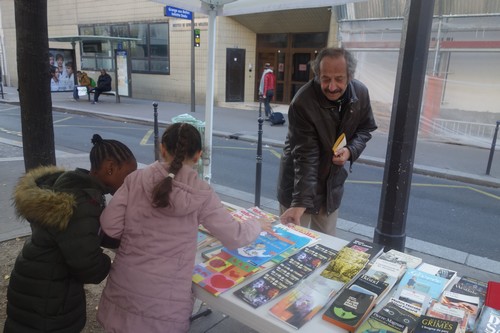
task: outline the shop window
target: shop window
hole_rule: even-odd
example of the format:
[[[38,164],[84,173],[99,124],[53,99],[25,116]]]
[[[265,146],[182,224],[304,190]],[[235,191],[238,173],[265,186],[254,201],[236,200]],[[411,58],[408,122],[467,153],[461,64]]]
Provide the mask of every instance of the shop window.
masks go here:
[[[169,29],[168,22],[163,22],[159,23],[141,23],[103,24],[80,26],[79,29],[81,35],[89,35],[139,38],[139,41],[133,41],[119,42],[115,41],[102,43],[100,48],[81,48],[82,69],[89,70],[99,70],[101,67],[109,70],[114,70],[114,50],[122,48],[129,51],[131,62],[131,71],[138,73],[163,74],[170,74],[169,57]]]

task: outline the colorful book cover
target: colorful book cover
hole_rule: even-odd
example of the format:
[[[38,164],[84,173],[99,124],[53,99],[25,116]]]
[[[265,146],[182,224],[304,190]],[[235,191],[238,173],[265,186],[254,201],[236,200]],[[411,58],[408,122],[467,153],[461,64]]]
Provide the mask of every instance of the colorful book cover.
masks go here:
[[[303,249],[275,267],[271,271],[267,272],[261,277],[242,287],[234,292],[236,296],[253,307],[257,308],[262,305],[277,297],[296,285],[302,280],[311,274],[317,268],[321,266],[333,258],[337,251],[331,249],[319,244],[314,245]]]
[[[445,278],[417,269],[408,269],[401,279],[399,286],[402,287],[404,286],[410,289],[413,289],[420,292],[428,294],[433,299],[438,300],[440,296],[444,290],[449,281]]]
[[[320,281],[313,279],[309,281],[307,280],[302,281],[297,287],[293,289],[269,310],[271,314],[280,320],[293,327],[299,329],[312,319],[328,302],[331,298],[330,289],[329,285],[321,283]]]
[[[458,323],[456,333],[465,333],[467,328],[468,317],[468,313],[464,310],[448,304],[443,304],[436,301],[433,301],[430,306],[426,314],[426,315],[431,317],[454,321]]]
[[[365,274],[358,277],[349,287],[349,289],[373,295],[377,300],[381,294],[385,293],[389,286],[388,283],[382,281],[374,278]]]
[[[375,297],[374,296],[348,289],[342,290],[323,314],[322,318],[327,321],[336,325],[337,326],[352,332],[358,327],[374,306]]]
[[[475,325],[474,333],[496,333],[500,332],[500,310],[495,309],[488,306],[483,306],[480,314],[476,322],[476,327]]]
[[[259,267],[253,266],[245,262],[240,261],[225,252],[221,252],[206,262],[195,265],[192,278],[192,281],[212,294],[216,296],[242,282],[246,278],[259,270]]]
[[[291,240],[284,236],[284,231],[279,231],[279,234],[275,232],[267,232],[263,231],[255,241],[247,246],[232,250],[225,248],[221,251],[227,253],[233,257],[235,261],[247,262],[249,264],[253,266],[258,267],[287,250],[296,244]]]
[[[440,300],[441,304],[450,305],[468,312],[468,316],[467,329],[465,330],[472,332],[475,325],[475,321],[477,317],[479,312],[479,308],[480,300],[478,296],[474,296],[466,295],[449,291],[444,291],[442,296]]]
[[[391,318],[377,312],[373,312],[356,330],[355,333],[406,333],[408,330],[407,326],[396,321]]]
[[[320,275],[328,279],[339,281],[345,284],[352,280],[355,276],[361,272],[368,262],[370,255],[367,253],[363,252],[347,247],[343,247],[334,259],[330,261],[326,268],[322,272]]]

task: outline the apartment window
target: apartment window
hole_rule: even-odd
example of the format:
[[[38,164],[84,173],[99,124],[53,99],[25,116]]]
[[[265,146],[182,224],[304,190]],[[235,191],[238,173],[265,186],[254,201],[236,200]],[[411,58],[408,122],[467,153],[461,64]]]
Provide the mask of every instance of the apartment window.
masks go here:
[[[121,48],[128,50],[131,62],[131,72],[136,73],[163,74],[170,74],[169,51],[169,29],[168,22],[157,22],[153,23],[140,23],[100,24],[80,26],[79,29],[81,35],[89,35],[138,38],[140,41],[134,41],[116,42],[118,41],[103,42],[100,48],[94,47],[81,48],[82,52],[81,57],[82,61],[81,68],[87,70],[96,70],[103,68],[110,70],[114,70],[114,50]]]

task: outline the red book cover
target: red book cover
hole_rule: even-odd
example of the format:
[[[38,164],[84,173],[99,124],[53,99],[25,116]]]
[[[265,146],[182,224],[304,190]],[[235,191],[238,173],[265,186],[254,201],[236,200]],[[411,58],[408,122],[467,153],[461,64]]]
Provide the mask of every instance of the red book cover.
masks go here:
[[[490,281],[488,281],[488,284],[485,299],[485,305],[495,309],[500,310],[500,282]]]

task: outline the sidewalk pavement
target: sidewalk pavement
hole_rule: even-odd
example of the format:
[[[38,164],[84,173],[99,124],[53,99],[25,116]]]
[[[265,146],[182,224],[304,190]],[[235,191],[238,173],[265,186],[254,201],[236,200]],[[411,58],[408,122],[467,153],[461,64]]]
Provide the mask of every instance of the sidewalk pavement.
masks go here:
[[[484,143],[476,146],[449,143],[442,140],[419,139],[416,146],[414,172],[479,185],[500,188],[500,152],[497,147],[491,166],[490,175],[485,175],[491,144]],[[86,98],[74,101],[70,92],[52,94],[53,111],[86,114],[137,122],[152,123],[154,119],[153,101],[121,97],[121,103],[116,103],[114,96],[101,96],[99,103],[94,105],[88,102]],[[457,270],[460,275],[468,275],[485,281],[492,280],[500,281],[500,263],[423,241],[406,237],[406,251],[422,258],[427,262]],[[30,233],[29,227],[17,221],[10,203],[11,189],[24,170],[21,140],[17,141],[0,139],[0,172],[2,180],[1,185],[8,190],[0,191],[0,207],[4,213],[0,219],[0,242]],[[258,126],[258,103],[225,103],[214,108],[213,121],[213,135],[256,142]],[[211,316],[201,318],[195,321],[190,332],[255,332],[216,310]],[[388,139],[388,128],[378,128],[358,162],[384,166]],[[201,121],[205,121],[205,113],[204,106],[197,105],[193,113],[190,104],[158,102],[158,122],[161,126],[171,123],[173,117],[183,114],[188,114]],[[338,237],[348,240],[358,237],[372,239],[374,229],[353,222],[339,219],[338,226]],[[222,200],[232,204],[248,207],[253,206],[254,194],[240,192],[235,190],[213,185]],[[263,144],[282,146],[286,135],[287,126],[272,126],[267,122],[263,123]],[[72,154],[56,150],[58,164],[71,169],[77,166],[88,167],[88,154]],[[0,99],[4,103],[19,104],[19,99],[16,88],[4,87],[4,99]],[[261,201],[266,210],[277,213],[277,202],[270,198],[265,198]],[[273,105],[274,110],[287,114],[287,105]]]

